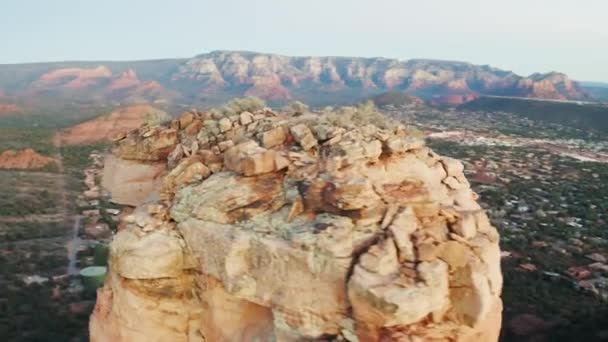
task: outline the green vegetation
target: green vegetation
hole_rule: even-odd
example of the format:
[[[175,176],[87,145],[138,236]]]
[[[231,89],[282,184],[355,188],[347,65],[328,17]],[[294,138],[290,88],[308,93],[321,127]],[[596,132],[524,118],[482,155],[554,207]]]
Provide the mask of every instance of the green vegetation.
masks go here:
[[[17,241],[31,239],[41,239],[59,237],[65,236],[66,232],[65,225],[65,221],[64,223],[60,216],[58,221],[57,218],[53,218],[55,221],[33,219],[32,221],[22,221],[14,223],[13,222],[9,223],[0,221],[0,240],[7,241]]]
[[[61,147],[61,153],[63,157],[63,163],[66,170],[81,171],[90,164],[90,154],[95,151],[103,151],[108,149],[111,144],[103,142],[101,143],[92,144],[86,145],[65,145]]]
[[[380,128],[392,130],[402,123],[400,123],[379,112],[372,101],[366,101],[366,102],[353,106],[346,106],[335,109],[331,107],[327,107],[323,111],[326,120],[334,124],[345,127],[360,127],[368,124],[372,124]],[[412,133],[418,134],[419,133],[412,129]]]
[[[290,115],[297,116],[302,115],[309,112],[309,106],[299,101],[296,101],[289,104],[282,109],[282,111],[289,114]]]
[[[608,231],[606,227],[608,208],[608,164],[581,162],[533,148],[486,146],[465,146],[455,143],[432,141],[428,144],[438,153],[461,159],[471,166],[473,162],[484,163],[489,161],[497,165],[490,170],[497,173],[504,180],[489,184],[477,182],[469,176],[473,189],[479,194],[482,205],[501,234],[501,250],[510,252],[512,256],[503,259],[502,265],[504,277],[503,300],[505,304],[503,315],[505,323],[519,314],[530,313],[556,325],[548,334],[547,341],[597,340],[597,332],[605,328],[608,323],[608,303],[594,295],[579,288],[577,281],[567,272],[570,267],[587,265],[592,262],[584,256],[593,253],[605,253],[608,242]],[[527,273],[518,266],[523,263],[531,263],[539,270]],[[517,341],[521,338],[504,335],[502,341]]]
[[[463,105],[459,108],[466,110],[479,111],[497,111],[508,112],[524,116],[531,119],[560,124],[598,132],[608,133],[608,107],[596,105],[581,105],[573,103],[565,103],[544,101],[503,98],[481,97],[481,98]]]
[[[298,83],[299,87],[290,89],[290,92],[293,98],[303,101],[310,106],[315,106],[313,107],[332,105],[336,106],[343,105],[350,105],[359,102],[363,99],[368,99],[373,96],[377,95],[383,91],[371,88],[369,88],[356,86],[351,88],[347,87],[330,91],[328,91],[322,87],[320,87],[309,80],[305,80]]]
[[[499,165],[492,170],[509,181],[499,180],[490,185],[471,178],[471,183],[501,234],[501,248],[512,253],[513,257],[503,258],[505,322],[520,313],[532,313],[558,325],[551,332],[550,341],[566,341],[583,339],[590,329],[605,329],[608,317],[606,304],[594,296],[581,290],[566,272],[571,265],[588,265],[585,254],[605,251],[608,234],[606,227],[608,208],[608,165],[593,163],[582,163],[535,149],[498,146],[464,146],[457,143],[432,141],[429,145],[439,153],[452,156],[473,163],[491,161]],[[86,326],[94,298],[94,292],[75,289],[67,280],[51,280],[42,284],[24,285],[23,276],[37,274],[45,277],[66,273],[65,236],[72,228],[63,222],[59,191],[64,190],[67,181],[68,209],[75,208],[75,199],[82,189],[83,169],[90,165],[90,152],[107,150],[108,144],[64,146],[58,152],[52,144],[53,129],[79,121],[75,112],[43,123],[33,129],[26,128],[25,121],[0,121],[0,149],[33,147],[41,153],[50,155],[62,152],[65,175],[42,172],[0,171],[0,248],[0,338],[9,341],[46,341],[87,340]],[[491,115],[482,128],[517,136],[562,138],[577,136],[578,131],[564,130],[552,124],[538,125],[522,116]],[[381,114],[370,101],[362,104],[336,109],[330,107],[321,111],[325,119],[340,125],[360,127],[370,123],[386,129],[395,128],[399,123]],[[253,111],[263,108],[265,104],[257,98],[243,98],[234,100],[215,111],[219,115],[235,115],[244,110]],[[104,265],[107,251],[99,244],[78,252],[79,267]],[[117,207],[101,198],[99,206],[102,222],[108,223],[114,232],[117,224],[106,209]],[[433,119],[437,127],[448,127],[446,113],[429,111],[426,120]],[[305,120],[309,110],[306,105],[295,101],[287,110]],[[451,120],[462,125],[461,130],[474,126],[456,113]],[[539,272],[525,272],[518,266],[525,262],[537,265]],[[517,206],[524,203],[532,209],[521,212]],[[580,248],[569,242],[573,239],[583,241]],[[546,241],[547,247],[535,247],[537,241]],[[13,221],[8,219],[16,216],[27,219]],[[419,131],[411,129],[410,134],[421,135]],[[84,302],[84,309],[72,309]],[[592,340],[595,335],[591,334],[586,340]],[[481,123],[476,117],[472,122]],[[499,164],[509,161],[514,164]]]
[[[0,242],[0,340],[7,341],[88,341],[87,326],[89,316],[95,302],[95,291],[84,290],[68,278],[59,277],[54,279],[53,276],[65,274],[68,262],[65,247],[65,237],[56,239],[34,240],[24,240],[12,242]],[[90,264],[86,261],[92,257],[93,248],[78,253],[80,264],[84,267]],[[40,276],[41,283],[25,284],[28,275]]]
[[[66,229],[62,210],[60,197],[63,185],[62,175],[40,172],[12,171],[0,171],[0,188],[3,194],[0,198],[0,241],[17,241],[31,239],[53,238],[66,235]]]
[[[94,246],[94,265],[97,266],[107,266],[108,264],[109,252],[109,247],[107,244],[103,243],[99,243]]]
[[[403,92],[395,91],[391,91],[372,97],[371,101],[372,100],[377,107],[383,107],[391,105],[396,107],[414,105],[418,104],[422,104],[420,99],[410,94]]]
[[[87,326],[89,316],[94,304],[95,291],[80,288],[78,284],[68,278],[52,278],[66,273],[67,260],[66,240],[71,231],[71,223],[65,222],[65,215],[61,196],[63,191],[67,191],[68,209],[75,207],[76,199],[82,188],[83,169],[90,164],[89,155],[91,151],[106,147],[102,144],[91,146],[62,146],[61,151],[64,156],[65,174],[25,171],[0,171],[0,188],[3,194],[0,199],[0,341],[88,341]],[[79,267],[91,266],[95,261],[95,248],[91,246],[77,254]],[[104,250],[97,251],[97,263],[105,262]],[[25,284],[28,279],[38,279],[42,283]]]
[[[100,207],[100,213],[102,220],[108,224],[112,232],[117,232],[119,222],[114,221],[111,216],[108,212],[108,209],[119,209],[122,207],[121,206],[108,201],[107,199],[102,197],[100,201],[99,209]]]
[[[57,164],[34,171],[0,170],[0,305],[0,341],[87,341],[87,323],[95,298],[95,292],[80,289],[78,285],[67,277],[53,280],[52,276],[65,275],[67,263],[66,240],[71,231],[71,223],[66,222],[65,203],[68,210],[75,209],[77,196],[82,192],[83,169],[90,165],[89,154],[95,150],[102,151],[107,148],[106,144],[82,146],[62,146],[60,151],[53,145],[53,136],[58,130],[98,116],[111,111],[112,107],[70,104],[41,106],[18,103],[25,111],[17,114],[0,117],[0,151],[31,148],[44,155],[53,157],[61,152],[65,174],[60,174]],[[91,247],[78,253],[79,268],[93,265],[95,249]],[[151,113],[149,121],[162,120],[162,116]],[[25,284],[28,279],[38,280],[42,283]],[[103,262],[103,251],[99,250],[98,262]],[[68,203],[62,202],[65,194]]]
[[[82,293],[72,293],[68,280],[51,280],[42,284],[25,285],[21,280],[4,273],[0,282],[0,335],[4,341],[88,341],[86,323],[95,299],[94,291],[86,291]],[[16,265],[16,260],[7,260],[3,257],[0,257],[1,270],[10,270],[12,265]],[[42,267],[48,267],[50,260],[60,262],[47,255],[41,256],[37,260]],[[61,260],[62,264],[67,262],[67,260]]]
[[[68,127],[86,121],[112,111],[114,107],[110,106],[91,104],[61,103],[57,104],[52,102],[48,103],[44,102],[39,104],[19,104],[24,110],[24,112],[0,117],[0,127],[5,128],[32,130],[30,129],[58,129]]]
[[[61,175],[53,174],[39,172],[13,171],[0,171],[0,188],[3,194],[0,198],[0,216],[25,217],[33,215],[52,214],[57,213],[57,208],[59,197],[59,191],[61,191]]]
[[[171,116],[169,115],[165,112],[161,110],[155,109],[152,110],[144,114],[144,119],[143,117],[144,124],[146,124],[150,126],[155,126],[160,125],[171,120]]]
[[[90,165],[91,161],[89,157],[92,152],[97,151],[101,152],[109,150],[110,143],[96,143],[98,144],[82,145],[65,145],[61,147],[61,151],[66,179],[69,201],[68,205],[73,209],[76,209],[76,195],[81,193],[84,187],[83,182],[84,178],[84,174],[83,170]]]
[[[240,114],[242,112],[247,111],[251,112],[263,109],[266,105],[264,101],[256,97],[249,96],[249,97],[236,98],[231,100],[223,106],[219,108],[212,109],[212,112],[220,116],[232,116]]]
[[[40,154],[48,156],[52,155],[57,152],[52,143],[53,131],[48,129],[38,128],[25,129],[17,128],[9,128],[0,125],[0,152],[7,150],[20,150],[28,148],[31,148],[35,150]]]

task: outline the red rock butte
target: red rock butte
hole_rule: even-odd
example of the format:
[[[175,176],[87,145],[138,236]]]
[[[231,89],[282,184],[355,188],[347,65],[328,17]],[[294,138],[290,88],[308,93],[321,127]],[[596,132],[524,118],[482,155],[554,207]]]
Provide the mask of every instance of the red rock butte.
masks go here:
[[[110,113],[65,129],[59,132],[55,138],[66,144],[86,144],[111,141],[114,137],[122,135],[129,131],[137,128],[148,121],[153,121],[160,122],[169,119],[169,115],[163,111],[147,104],[141,104],[139,105],[133,105],[120,108]]]
[[[32,149],[25,149],[20,151],[10,150],[3,151],[0,155],[0,169],[39,169],[56,162],[56,160],[52,158],[41,155]]]

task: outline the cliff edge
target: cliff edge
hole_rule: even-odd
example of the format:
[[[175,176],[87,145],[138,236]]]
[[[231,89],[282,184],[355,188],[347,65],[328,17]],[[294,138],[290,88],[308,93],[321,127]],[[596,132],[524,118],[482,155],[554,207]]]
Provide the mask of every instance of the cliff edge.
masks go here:
[[[497,230],[492,227],[463,174],[463,166],[459,161],[435,154],[418,135],[395,123],[368,124],[312,115],[288,118],[267,109],[229,116],[191,111],[161,127],[143,127],[119,139],[103,182],[117,202],[137,207],[111,245],[109,274],[104,287],[98,290],[98,300],[90,322],[91,341],[486,341],[497,341],[500,329],[502,304],[500,298],[502,283]]]

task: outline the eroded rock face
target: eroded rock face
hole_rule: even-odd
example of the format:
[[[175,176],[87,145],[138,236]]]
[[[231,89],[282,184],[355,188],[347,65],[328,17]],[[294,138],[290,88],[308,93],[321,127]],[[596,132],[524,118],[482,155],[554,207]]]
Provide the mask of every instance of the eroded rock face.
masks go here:
[[[161,178],[166,167],[164,162],[148,162],[146,163],[118,158],[112,155],[108,155],[105,159],[104,170],[102,180],[102,186],[111,193],[113,202],[120,204],[127,205],[136,206],[142,203],[160,186]]]
[[[133,105],[120,108],[110,113],[81,123],[63,130],[56,134],[55,139],[61,141],[61,143],[70,145],[75,144],[88,144],[109,141],[117,137],[124,136],[126,132],[137,128],[146,123],[151,123],[160,122],[170,119],[169,115],[165,112],[161,110],[145,104]]]
[[[97,307],[91,318],[91,339],[95,341],[280,341],[336,340],[361,341],[497,341],[500,328],[502,279],[498,235],[481,209],[463,174],[461,162],[434,154],[419,138],[408,134],[402,125],[385,130],[372,125],[360,127],[337,127],[321,117],[285,118],[267,110],[226,118],[215,118],[209,113],[189,112],[166,127],[133,132],[117,143],[115,163],[162,163],[168,167],[147,202],[140,200],[134,213],[125,219],[126,228],[117,234],[111,248],[109,281],[99,290]]]

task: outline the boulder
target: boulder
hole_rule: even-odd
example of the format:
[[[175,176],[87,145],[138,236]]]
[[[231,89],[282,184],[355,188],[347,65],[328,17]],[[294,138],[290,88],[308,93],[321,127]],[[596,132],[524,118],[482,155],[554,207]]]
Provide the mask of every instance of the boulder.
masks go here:
[[[169,155],[174,149],[178,142],[177,132],[174,128],[160,129],[156,127],[147,127],[140,132],[131,132],[126,138],[119,141],[114,150],[114,154],[123,159],[142,161],[165,161]]]
[[[284,127],[277,127],[262,134],[262,143],[263,147],[268,148],[283,144],[287,138],[287,136]]]
[[[296,142],[300,144],[304,150],[309,150],[313,147],[317,145],[317,141],[314,136],[311,130],[304,124],[299,124],[294,126],[290,127],[290,131]]]
[[[275,162],[277,155],[275,151],[266,149],[261,147],[254,141],[251,140],[235,146],[226,151],[224,161],[226,168],[239,174],[246,176],[253,176],[276,171],[278,166]]]
[[[142,204],[154,191],[158,190],[161,183],[161,177],[166,167],[165,162],[151,162],[145,163],[117,158],[116,156],[108,155],[105,159],[104,171],[101,186],[110,193],[112,202],[119,204],[134,206]]]

